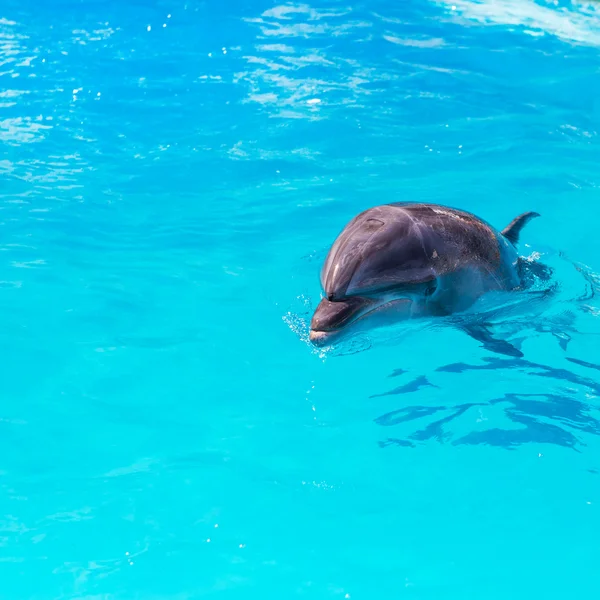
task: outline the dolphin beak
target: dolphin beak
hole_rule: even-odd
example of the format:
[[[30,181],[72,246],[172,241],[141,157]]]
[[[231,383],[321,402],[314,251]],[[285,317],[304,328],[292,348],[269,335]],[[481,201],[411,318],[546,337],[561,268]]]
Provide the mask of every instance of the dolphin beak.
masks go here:
[[[322,345],[340,337],[348,326],[364,313],[370,306],[376,305],[376,301],[372,299],[359,297],[351,297],[336,301],[331,301],[326,298],[322,298],[314,313],[311,321],[309,337],[310,341],[316,345]]]
[[[360,298],[356,297],[336,302],[331,302],[325,299],[320,302],[313,316],[309,332],[309,339],[314,345],[319,346],[332,343],[342,337],[349,326],[367,316],[371,319],[371,326],[383,325],[387,323],[388,319],[407,319],[410,315],[413,302],[409,297],[397,298],[380,304],[377,299]]]

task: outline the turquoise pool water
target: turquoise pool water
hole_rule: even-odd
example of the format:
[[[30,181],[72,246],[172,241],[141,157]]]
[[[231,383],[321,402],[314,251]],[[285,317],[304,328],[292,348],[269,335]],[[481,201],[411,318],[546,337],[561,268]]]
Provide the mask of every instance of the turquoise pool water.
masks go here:
[[[600,586],[597,556],[600,515],[600,270],[599,245],[600,14],[596,4],[501,1],[312,2],[280,5],[272,2],[5,0],[0,9],[0,353],[0,599],[182,600],[195,598],[476,600],[594,598]],[[308,320],[320,297],[318,274],[327,249],[347,220],[370,205],[399,200],[438,202],[473,211],[500,229],[524,210],[542,213],[523,232],[520,253],[553,267],[548,295],[514,295],[514,304],[490,312],[494,333],[521,349],[522,359],[498,355],[444,323],[419,323],[366,333],[337,348],[316,350],[306,341]]]

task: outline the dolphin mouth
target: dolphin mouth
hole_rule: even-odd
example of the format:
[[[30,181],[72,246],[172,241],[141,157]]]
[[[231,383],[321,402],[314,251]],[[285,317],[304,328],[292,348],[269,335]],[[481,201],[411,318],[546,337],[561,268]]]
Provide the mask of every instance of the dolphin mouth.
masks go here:
[[[373,305],[377,302],[369,298],[355,297],[350,297],[340,300],[330,300],[327,298],[322,298],[314,313],[311,321],[309,339],[314,343],[318,343],[332,337],[338,332],[354,321]]]
[[[309,337],[310,342],[317,346],[322,346],[332,342],[343,334],[348,328],[367,317],[397,311],[402,314],[409,310],[412,303],[410,299],[405,297],[390,299],[359,297],[348,297],[343,300],[333,301],[323,298],[316,309],[311,322]]]

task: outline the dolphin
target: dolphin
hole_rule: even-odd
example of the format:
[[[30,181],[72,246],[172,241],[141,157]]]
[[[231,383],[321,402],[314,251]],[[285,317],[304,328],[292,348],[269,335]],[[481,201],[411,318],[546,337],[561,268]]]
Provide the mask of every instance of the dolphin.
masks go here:
[[[360,213],[347,224],[332,245],[321,270],[320,279],[324,294],[312,317],[309,338],[316,345],[328,344],[338,339],[340,335],[368,322],[376,325],[382,316],[384,321],[425,317],[450,316],[468,309],[484,294],[491,291],[510,291],[522,287],[520,260],[516,250],[521,230],[532,218],[540,216],[535,212],[527,212],[518,216],[501,232],[469,212],[436,204],[398,202],[373,207]],[[468,332],[481,341],[489,341],[485,332],[478,325]]]

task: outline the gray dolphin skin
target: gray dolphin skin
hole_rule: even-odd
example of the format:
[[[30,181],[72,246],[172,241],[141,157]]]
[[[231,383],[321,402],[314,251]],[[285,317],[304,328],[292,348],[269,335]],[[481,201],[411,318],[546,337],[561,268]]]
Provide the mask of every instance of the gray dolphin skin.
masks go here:
[[[387,322],[418,317],[446,316],[466,310],[485,292],[514,290],[521,286],[516,248],[522,228],[539,213],[528,212],[518,216],[502,231],[498,231],[471,213],[435,204],[401,202],[376,206],[361,213],[349,222],[332,245],[321,271],[321,284],[325,294],[314,312],[310,327],[310,340],[317,345],[329,343],[358,325],[378,324],[382,318]]]

